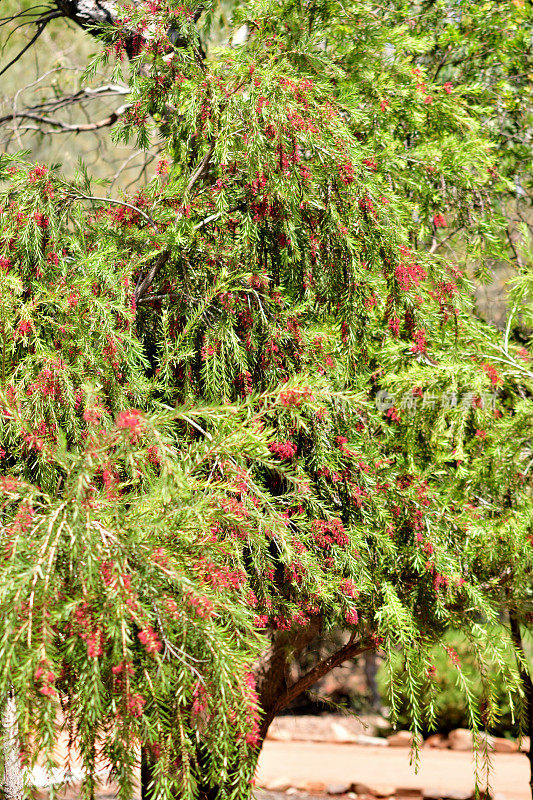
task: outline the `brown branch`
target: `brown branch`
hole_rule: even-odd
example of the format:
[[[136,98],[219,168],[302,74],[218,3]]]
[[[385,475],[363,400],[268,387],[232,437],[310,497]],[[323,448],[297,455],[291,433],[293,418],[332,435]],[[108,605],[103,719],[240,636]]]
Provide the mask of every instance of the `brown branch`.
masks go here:
[[[25,17],[29,17],[30,19],[27,24],[35,23],[35,17],[40,17],[43,10],[46,11],[50,11],[49,5],[40,4],[5,17],[0,17],[0,27],[13,22],[17,19]],[[39,14],[35,14],[38,10]]]
[[[134,292],[134,297],[135,303],[138,303],[146,293],[162,268],[168,261],[170,257],[170,251],[164,250],[158,257],[149,271],[143,279],[139,278],[137,285]]]
[[[509,245],[512,251],[513,255],[518,267],[521,269],[523,268],[523,261],[520,254],[515,242],[513,241],[511,233],[507,228],[506,233]]]
[[[0,123],[9,119],[28,119],[42,124],[46,124],[60,129],[55,132],[81,132],[94,131],[106,127],[112,126],[126,110],[129,106],[122,106],[107,117],[91,123],[69,124],[57,119],[25,111],[13,114],[0,119]]]
[[[58,98],[49,99],[35,105],[26,107],[23,111],[19,112],[15,111],[0,117],[0,124],[19,118],[28,118],[33,119],[32,115],[42,115],[46,116],[49,112],[58,110],[65,107],[93,99],[98,99],[103,96],[110,95],[125,95],[129,94],[129,89],[120,85],[108,84],[103,86],[92,89],[88,87],[80,90],[73,94],[69,95],[64,95]],[[31,84],[25,88],[29,88],[35,84]]]
[[[449,45],[445,50],[443,55],[437,66],[434,74],[432,80],[433,84],[435,82],[441,70],[445,64],[447,60],[449,54],[452,50],[452,45]]]
[[[276,713],[282,710],[288,705],[297,697],[309,688],[327,673],[344,662],[372,649],[372,645],[358,641],[353,643],[351,640],[337,652],[320,662],[291,686],[288,689],[278,700],[276,704]]]
[[[140,277],[134,292],[134,299],[137,304],[140,301],[149,289],[159,272],[166,263],[170,257],[170,251],[167,250],[162,252],[149,271],[144,278]],[[199,180],[207,169],[215,147],[215,141],[213,140],[210,145],[209,149],[196,169],[192,174],[189,180],[186,191],[186,195],[188,195],[196,182]],[[182,216],[181,212],[178,217]]]
[[[353,641],[354,633],[348,643],[335,653],[315,665],[312,669],[286,689],[286,691],[279,695],[276,701],[266,714],[263,720],[260,731],[261,738],[265,737],[269,726],[276,715],[285,708],[294,700],[313,685],[322,677],[346,661],[373,649],[374,645],[368,642]]]
[[[213,140],[210,145],[209,148],[204,157],[196,169],[192,174],[190,178],[187,186],[186,193],[188,195],[196,182],[204,173],[207,169],[212,155],[214,151],[216,142]]]

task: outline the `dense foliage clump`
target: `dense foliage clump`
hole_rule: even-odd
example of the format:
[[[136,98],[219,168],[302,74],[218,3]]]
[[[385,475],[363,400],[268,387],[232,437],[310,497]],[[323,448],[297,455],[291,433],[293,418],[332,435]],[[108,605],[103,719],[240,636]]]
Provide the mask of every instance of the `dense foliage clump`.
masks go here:
[[[341,4],[252,3],[235,11],[235,27],[246,34],[209,49],[212,14],[165,0],[124,9],[101,33],[103,46],[88,72],[111,59],[130,76],[129,105],[115,129],[116,138],[148,147],[156,135],[165,147],[150,185],[129,197],[99,198],[85,173],[72,180],[22,154],[2,157],[0,212],[1,445],[3,553],[0,595],[5,624],[0,653],[2,687],[15,686],[24,749],[30,759],[43,747],[51,754],[59,723],[80,741],[88,793],[94,792],[96,765],[103,758],[127,798],[142,744],[146,789],[162,796],[247,796],[259,746],[274,715],[333,666],[370,649],[383,651],[391,667],[389,690],[393,714],[406,707],[414,732],[434,724],[439,681],[431,652],[440,645],[453,665],[472,729],[491,728],[498,715],[493,670],[501,672],[511,716],[523,727],[525,666],[516,634],[525,618],[530,570],[530,352],[476,317],[463,269],[439,253],[451,227],[466,228],[475,257],[503,254],[502,217],[492,207],[505,204],[498,157],[467,74],[464,87],[423,65],[432,46],[398,6],[394,24],[369,2],[347,12]],[[292,685],[287,677],[291,658],[339,627],[347,643]],[[475,691],[445,635],[448,629],[462,630],[479,673]],[[527,314],[531,277],[522,263],[513,313]],[[503,610],[509,609],[516,625],[508,631]]]

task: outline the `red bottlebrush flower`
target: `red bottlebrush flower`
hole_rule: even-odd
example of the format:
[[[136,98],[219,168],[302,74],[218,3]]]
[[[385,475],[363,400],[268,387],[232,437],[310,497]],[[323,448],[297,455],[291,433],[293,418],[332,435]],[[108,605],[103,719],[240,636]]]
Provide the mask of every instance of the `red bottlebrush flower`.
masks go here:
[[[433,99],[431,95],[426,95],[423,100],[424,104],[431,104],[433,101]]]
[[[309,387],[304,387],[301,389],[288,389],[281,392],[279,396],[281,404],[285,407],[299,407],[304,402],[313,400],[313,396]]]
[[[342,164],[338,164],[338,170],[341,181],[346,185],[352,183],[355,179],[354,169],[353,164],[349,161],[347,161]]]
[[[400,326],[400,322],[398,318],[396,317],[391,317],[388,322],[388,326],[394,337],[398,337],[399,336]]]
[[[496,370],[492,365],[488,364],[483,364],[482,368],[486,374],[489,378],[494,387],[504,382]]]
[[[5,257],[0,257],[0,270],[5,271],[3,272],[8,272],[12,265],[12,263],[10,259]]]
[[[435,665],[431,664],[427,667],[426,673],[426,677],[430,679],[436,677],[436,669]]]
[[[384,112],[389,106],[390,105],[388,100],[384,99],[380,102],[380,107],[382,112]]]
[[[450,82],[446,82],[442,87],[444,91],[448,94],[450,94],[451,93],[453,88],[453,84]]]
[[[445,649],[452,662],[456,667],[460,667],[460,662],[459,657],[456,651],[453,647],[449,646],[445,646]]]
[[[401,421],[399,416],[398,409],[394,407],[392,407],[386,411],[386,416],[392,421],[396,422],[400,422]]]
[[[369,212],[375,216],[376,214],[374,205],[371,198],[368,195],[358,201],[359,208],[364,212]]]
[[[137,433],[142,428],[144,421],[141,412],[131,408],[130,410],[118,413],[116,420],[116,427],[124,429],[128,429],[133,433]]]
[[[435,215],[434,214],[433,221],[436,228],[446,228],[447,224],[445,220],[443,214],[439,213]]]
[[[349,332],[349,328],[347,323],[346,321],[342,321],[341,328],[341,338],[343,343],[347,343],[348,339]]]
[[[484,439],[486,438],[486,431],[482,429],[477,429],[475,433],[475,435],[477,438]]]
[[[345,548],[349,543],[349,538],[342,523],[338,518],[333,520],[315,520],[312,524],[312,530],[313,538],[316,544],[324,549],[328,549],[334,544]]]
[[[153,445],[148,448],[147,453],[148,459],[152,464],[157,465],[160,463],[159,451],[157,446]]]
[[[94,408],[86,409],[83,413],[83,418],[87,423],[97,424],[100,420],[103,414],[103,410],[97,407],[92,407]]]
[[[145,647],[148,653],[160,652],[162,648],[162,644],[154,630],[149,626],[139,632],[138,636],[139,640]]]
[[[87,653],[88,657],[93,658],[98,658],[103,655],[103,650],[101,640],[101,635],[99,631],[98,631],[88,637],[87,638]]]
[[[377,171],[378,167],[376,162],[374,158],[365,158],[362,163],[369,169],[374,172]]]
[[[27,320],[21,320],[17,326],[16,333],[20,336],[24,336],[32,331],[33,325],[31,321]]]
[[[135,694],[129,696],[127,700],[127,707],[129,712],[135,717],[139,717],[142,715],[144,706],[145,706],[146,702],[145,698],[140,694]]]
[[[339,588],[342,594],[347,597],[354,598],[357,596],[357,592],[356,587],[354,581],[350,579],[346,579],[341,583]]]
[[[284,442],[272,442],[269,446],[269,450],[279,458],[282,460],[291,460],[295,455],[297,451],[297,447],[294,443],[290,441]]]
[[[359,619],[357,611],[355,609],[351,608],[352,609],[348,609],[345,613],[345,619],[348,624],[356,625],[358,623]]]
[[[28,174],[28,178],[30,183],[36,183],[39,178],[45,177],[48,173],[48,169],[46,166],[37,164]]]
[[[193,716],[198,716],[204,712],[208,707],[208,703],[205,688],[199,683],[195,688],[193,692],[193,698],[194,698],[191,711],[192,711]]]
[[[57,696],[57,692],[55,688],[49,685],[45,685],[40,688],[39,691],[42,695],[46,696],[51,697]]]
[[[423,267],[413,260],[412,254],[405,249],[402,254],[406,258],[395,266],[395,276],[401,290],[406,291],[410,290],[413,286],[416,286],[428,276]]]
[[[413,352],[425,353],[427,348],[426,337],[426,333],[425,329],[420,329],[415,332],[414,338],[414,342],[410,349],[412,353]]]
[[[34,212],[34,219],[37,225],[42,228],[47,228],[49,224],[49,221],[47,217],[46,217],[42,214],[38,212]]]

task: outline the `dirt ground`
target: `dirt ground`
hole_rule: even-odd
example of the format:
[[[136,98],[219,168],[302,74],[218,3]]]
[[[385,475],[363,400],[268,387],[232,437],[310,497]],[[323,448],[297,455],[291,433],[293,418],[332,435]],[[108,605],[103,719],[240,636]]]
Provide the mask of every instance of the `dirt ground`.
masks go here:
[[[268,786],[274,780],[286,781],[299,789],[310,784],[362,783],[371,786],[411,787],[421,789],[434,789],[449,796],[474,790],[474,767],[472,753],[447,750],[422,750],[419,770],[416,774],[409,762],[409,750],[405,748],[385,748],[342,744],[266,741],[261,755],[257,779],[259,785]],[[529,788],[529,762],[524,754],[493,754],[491,781],[492,794],[498,800],[531,800]]]

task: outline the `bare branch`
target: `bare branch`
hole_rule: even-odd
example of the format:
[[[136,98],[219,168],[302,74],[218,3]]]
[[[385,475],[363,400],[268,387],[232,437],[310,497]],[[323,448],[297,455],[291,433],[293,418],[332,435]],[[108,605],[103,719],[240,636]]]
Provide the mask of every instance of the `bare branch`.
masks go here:
[[[135,303],[139,302],[149,289],[158,273],[170,258],[170,253],[167,249],[160,254],[149,271],[143,279],[139,278],[134,294]]]
[[[118,84],[108,84],[93,89],[89,87],[84,88],[72,94],[45,100],[35,105],[27,107],[24,112],[46,113],[57,110],[78,103],[100,98],[109,95],[115,95],[123,96],[129,94],[129,89]],[[58,71],[54,69],[49,71],[38,80],[31,83],[24,87],[17,94],[32,87],[52,73]],[[17,116],[18,112],[0,117],[0,124]]]
[[[0,18],[0,27],[14,21],[15,20],[24,17],[30,17],[32,22],[35,22],[34,18],[35,16],[39,17],[42,11],[50,11],[50,6],[44,5],[37,5],[13,15],[8,16],[6,17]],[[39,9],[39,14],[34,13]]]
[[[213,139],[204,157],[196,169],[192,174],[190,178],[187,187],[186,192],[187,196],[191,190],[196,182],[206,171],[209,165],[210,160],[215,148],[216,141]]]
[[[47,25],[51,20],[62,16],[61,12],[55,11],[56,12],[51,12],[38,20],[37,25],[37,31],[27,44],[22,49],[0,72],[0,76],[4,74],[8,69],[16,63],[41,35],[45,29]]]
[[[509,245],[514,257],[517,266],[521,269],[523,268],[523,261],[519,251],[517,245],[513,239],[510,231],[506,228],[506,234]]]
[[[80,132],[93,131],[113,125],[127,109],[130,106],[124,105],[112,113],[107,117],[97,121],[89,123],[69,124],[57,119],[27,111],[17,112],[11,115],[0,118],[0,124],[10,119],[28,119],[42,124],[46,124],[61,129],[55,132]],[[37,130],[42,130],[38,127]]]
[[[463,225],[453,231],[443,239],[439,241],[433,235],[432,244],[429,249],[429,253],[433,254],[457,234],[461,230],[462,230]]]

